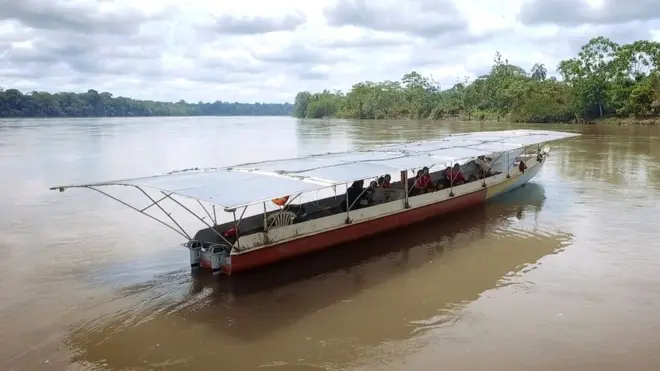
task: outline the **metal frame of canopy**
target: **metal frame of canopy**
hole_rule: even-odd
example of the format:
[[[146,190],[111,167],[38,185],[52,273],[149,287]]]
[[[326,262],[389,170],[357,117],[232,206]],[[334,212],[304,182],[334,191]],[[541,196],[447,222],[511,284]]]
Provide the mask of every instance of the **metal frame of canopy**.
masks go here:
[[[453,135],[437,140],[388,145],[372,149],[341,153],[331,153],[284,160],[270,160],[221,168],[181,170],[161,175],[93,183],[50,187],[50,189],[63,191],[68,188],[87,188],[98,192],[164,225],[190,241],[191,237],[183,228],[161,205],[162,200],[169,199],[195,217],[212,230],[229,245],[234,245],[212,227],[217,224],[216,205],[221,207],[232,214],[237,228],[249,206],[264,203],[264,220],[266,216],[266,202],[277,197],[296,195],[285,204],[288,205],[302,194],[379,176],[395,171],[408,171],[423,167],[464,162],[478,156],[524,148],[534,144],[546,143],[579,136],[575,134],[558,132],[514,130],[510,131],[469,133]],[[195,185],[195,176],[205,175],[208,181],[217,180],[212,189],[222,188],[222,175],[214,180],[212,175],[224,174],[230,176],[224,181],[229,183],[232,176],[237,189],[253,183],[262,184],[260,188],[272,190],[272,194],[264,194],[248,202],[245,198],[239,202],[215,202],[213,197],[196,197],[193,190],[201,188]],[[112,185],[132,187],[140,191],[151,203],[140,209],[98,188]],[[173,197],[175,195],[195,200],[207,215],[201,217]],[[169,218],[173,225],[145,212],[153,206],[157,207]],[[157,190],[163,196],[157,200],[146,192],[144,188]],[[307,165],[317,165],[310,168],[295,168],[296,163],[300,164],[310,161]],[[284,171],[282,166],[278,169],[276,164],[288,164],[290,169]],[[323,165],[317,162],[332,158],[336,160]],[[528,142],[520,139],[525,137],[539,137]],[[202,202],[212,205],[212,213],[204,206]],[[243,207],[242,214],[237,219],[236,210]],[[213,222],[213,226],[205,220],[207,216]],[[269,180],[269,186],[259,182]],[[347,170],[345,174],[341,176],[341,169]],[[188,182],[180,181],[188,177]],[[267,231],[268,224],[263,221]],[[259,169],[255,165],[264,166]]]
[[[229,245],[233,245],[221,234],[212,227],[217,225],[217,213],[216,206],[222,207],[224,211],[233,214],[234,224],[238,227],[248,207],[262,203],[264,204],[264,220],[267,213],[266,202],[274,198],[283,196],[283,194],[272,195],[262,199],[228,207],[207,200],[203,200],[176,191],[139,183],[142,180],[148,180],[161,178],[183,173],[228,171],[228,169],[200,169],[196,170],[185,170],[178,172],[173,172],[163,175],[102,182],[51,187],[50,190],[58,190],[62,192],[69,188],[84,188],[93,190],[105,196],[162,224],[188,240],[192,239],[191,235],[163,208],[162,203],[167,198],[192,215],[204,224]],[[297,188],[287,194],[295,196],[282,206],[290,205],[297,198],[304,194],[351,183],[355,181],[373,178],[393,171],[410,171],[427,165],[416,165],[413,167],[402,169],[397,167],[379,168],[377,175],[370,174],[337,181],[320,181],[310,177],[298,182],[310,184],[310,188],[304,189]],[[99,188],[99,187],[122,186],[137,189],[150,203],[145,207],[139,208]],[[200,216],[172,196],[179,196],[193,200],[202,208],[206,216]],[[282,175],[274,172],[262,172],[255,170],[233,168],[228,172],[256,174],[274,178],[272,179],[282,178]],[[145,212],[154,206],[158,208],[174,225]],[[156,199],[145,190],[145,188],[157,191],[163,196]],[[467,157],[443,163],[459,163],[466,161],[474,157]],[[236,210],[243,208],[241,214],[237,219]],[[426,163],[432,167],[441,163],[436,160],[436,164]],[[213,226],[206,221],[206,217],[213,221]],[[264,221],[264,226],[267,231],[270,226]],[[206,203],[212,206],[210,210],[202,203]],[[426,157],[427,161],[432,162],[432,157]]]

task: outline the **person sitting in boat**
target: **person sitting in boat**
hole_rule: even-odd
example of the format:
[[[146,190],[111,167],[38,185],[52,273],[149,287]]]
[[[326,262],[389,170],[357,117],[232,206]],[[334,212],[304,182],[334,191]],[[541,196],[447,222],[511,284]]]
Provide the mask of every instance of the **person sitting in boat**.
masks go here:
[[[352,205],[351,209],[357,209],[361,207],[359,200],[360,198],[364,197],[364,180],[360,180],[355,182],[346,190],[346,199],[342,201],[341,205],[343,210],[347,211],[349,206]]]
[[[448,167],[440,173],[442,174],[440,177],[436,182],[435,184],[436,190],[441,190],[450,187],[450,179],[451,167]]]
[[[449,178],[451,186],[455,186],[460,185],[465,183],[465,179],[462,173],[461,174],[460,166],[459,164],[455,164],[453,168],[449,170],[450,177]]]
[[[362,206],[365,206],[372,202],[373,198],[374,198],[377,186],[377,182],[375,181],[371,181],[369,185],[360,199],[359,202]]]
[[[382,187],[385,188],[391,188],[391,176],[388,174],[385,175],[385,180]]]
[[[429,174],[429,167],[424,167],[423,169],[418,171],[414,184],[412,191],[415,191],[410,195],[417,195],[434,191],[436,190],[435,186],[432,182],[432,180]]]
[[[424,167],[423,170],[425,181],[427,182],[426,192],[433,192],[437,190],[436,186],[432,179],[430,175],[430,170],[428,167]]]
[[[422,193],[420,188],[418,186],[418,182],[421,177],[423,174],[423,170],[420,169],[416,174],[415,179],[414,177],[412,186],[409,191],[409,196],[414,196],[418,195]]]
[[[238,229],[235,227],[227,230],[221,233],[224,238],[231,244],[233,244],[236,242],[238,233]]]
[[[391,186],[391,176],[388,174],[387,174],[383,177],[384,176],[379,177],[378,182],[377,184],[378,188],[390,188]]]
[[[445,188],[448,187],[451,181],[451,174],[452,168],[448,166],[448,167],[445,168],[444,173],[444,178],[443,180],[446,184]]]

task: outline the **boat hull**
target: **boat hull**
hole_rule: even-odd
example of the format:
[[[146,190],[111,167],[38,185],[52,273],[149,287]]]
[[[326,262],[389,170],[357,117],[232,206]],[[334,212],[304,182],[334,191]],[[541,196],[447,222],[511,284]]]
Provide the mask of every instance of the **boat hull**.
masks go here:
[[[536,163],[524,172],[496,184],[461,195],[426,205],[411,208],[387,215],[358,223],[350,223],[338,228],[301,237],[234,255],[221,267],[222,273],[233,274],[254,269],[298,256],[322,250],[366,237],[396,229],[472,206],[485,203],[489,199],[517,188],[525,184],[539,172],[545,161]]]

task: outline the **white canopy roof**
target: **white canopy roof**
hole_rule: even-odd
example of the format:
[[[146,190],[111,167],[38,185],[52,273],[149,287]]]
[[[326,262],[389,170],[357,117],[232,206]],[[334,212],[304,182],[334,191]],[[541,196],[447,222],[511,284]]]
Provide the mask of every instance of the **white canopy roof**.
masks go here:
[[[52,187],[51,189],[59,189],[116,185],[146,187],[195,199],[230,209],[258,203],[278,197],[297,194],[355,181],[422,167],[445,166],[455,162],[464,162],[477,156],[503,152],[536,144],[579,136],[581,134],[538,130],[511,130],[503,131],[479,132],[449,135],[435,140],[403,143],[382,146],[371,149],[340,153],[333,153],[288,159],[245,164],[224,168],[183,170],[161,175],[96,183]]]

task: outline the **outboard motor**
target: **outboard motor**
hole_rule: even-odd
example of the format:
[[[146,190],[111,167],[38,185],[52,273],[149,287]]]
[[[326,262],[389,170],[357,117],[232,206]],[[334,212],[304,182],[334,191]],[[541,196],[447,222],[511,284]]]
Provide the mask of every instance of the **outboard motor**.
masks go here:
[[[201,250],[203,246],[203,242],[196,240],[191,240],[184,244],[185,247],[189,249],[190,264],[191,268],[195,269],[199,267],[200,261]]]
[[[200,266],[204,268],[211,269],[214,275],[221,273],[222,267],[225,263],[229,256],[229,253],[225,245],[219,244],[212,244],[201,250],[200,262]]]

